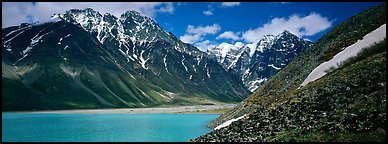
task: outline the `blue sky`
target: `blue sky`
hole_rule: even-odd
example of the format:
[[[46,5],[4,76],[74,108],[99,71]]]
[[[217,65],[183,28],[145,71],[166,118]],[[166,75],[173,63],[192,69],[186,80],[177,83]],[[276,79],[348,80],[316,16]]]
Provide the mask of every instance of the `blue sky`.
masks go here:
[[[128,10],[135,10],[156,20],[166,31],[170,31],[183,41],[194,45],[204,51],[210,46],[221,44],[223,42],[234,44],[236,42],[253,43],[266,34],[276,34],[284,30],[288,30],[298,36],[315,42],[325,33],[338,24],[354,15],[379,4],[383,2],[240,2],[229,3],[215,2],[191,2],[175,3],[153,2],[104,3],[94,2],[90,3],[68,2],[64,3],[50,2],[24,3],[8,3],[2,2],[2,27],[17,25],[22,22],[41,21],[47,21],[53,13],[62,13],[71,8],[85,8],[90,7],[102,13],[111,13],[118,16]]]

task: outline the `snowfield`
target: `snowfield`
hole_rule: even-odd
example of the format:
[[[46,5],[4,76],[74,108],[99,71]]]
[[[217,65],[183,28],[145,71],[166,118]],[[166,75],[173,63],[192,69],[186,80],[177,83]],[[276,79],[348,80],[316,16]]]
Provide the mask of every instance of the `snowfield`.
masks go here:
[[[241,119],[246,117],[246,114],[244,115],[234,119],[229,120],[223,123],[215,128],[213,129],[216,130],[221,129],[221,128],[229,126],[232,122],[237,121]]]
[[[381,41],[385,39],[386,37],[386,23],[375,30],[371,32],[364,36],[362,40],[360,40],[353,44],[347,47],[342,51],[336,54],[332,59],[321,64],[312,71],[300,86],[304,86],[311,82],[316,80],[322,77],[328,73],[324,72],[326,71],[332,67],[337,68],[340,63],[350,58],[355,56],[363,49],[375,44],[376,43]]]

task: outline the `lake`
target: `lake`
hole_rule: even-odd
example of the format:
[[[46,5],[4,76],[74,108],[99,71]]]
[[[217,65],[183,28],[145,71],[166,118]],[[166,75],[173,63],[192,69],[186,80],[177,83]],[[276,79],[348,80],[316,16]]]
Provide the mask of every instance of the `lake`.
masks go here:
[[[87,142],[140,142],[184,142],[209,132],[212,130],[206,127],[208,123],[218,117],[218,114],[40,114],[24,113],[2,112],[2,141],[5,142]]]

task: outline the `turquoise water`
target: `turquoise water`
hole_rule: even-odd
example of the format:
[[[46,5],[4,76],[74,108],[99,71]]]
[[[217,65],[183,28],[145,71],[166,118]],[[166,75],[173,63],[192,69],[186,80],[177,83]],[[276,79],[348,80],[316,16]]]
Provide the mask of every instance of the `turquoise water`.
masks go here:
[[[4,112],[2,114],[2,142],[23,142],[27,141],[32,142],[96,142],[100,141],[107,142],[136,142],[138,141],[153,142],[165,141],[170,142],[184,142],[191,138],[195,138],[212,130],[206,127],[206,125],[220,115],[214,114],[27,114]]]

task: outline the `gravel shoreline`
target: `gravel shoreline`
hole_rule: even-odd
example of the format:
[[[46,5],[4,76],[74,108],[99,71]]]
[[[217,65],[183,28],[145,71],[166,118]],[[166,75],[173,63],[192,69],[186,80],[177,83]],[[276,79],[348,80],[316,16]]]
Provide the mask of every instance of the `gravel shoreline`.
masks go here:
[[[238,104],[224,104],[220,105],[202,105],[186,106],[166,107],[144,108],[129,108],[107,109],[86,109],[64,110],[53,110],[31,111],[22,111],[16,112],[19,113],[43,113],[62,114],[163,114],[184,113],[188,113],[186,114],[195,113],[217,114],[219,114],[219,112],[213,111],[211,110],[224,109],[229,109],[234,107]]]

